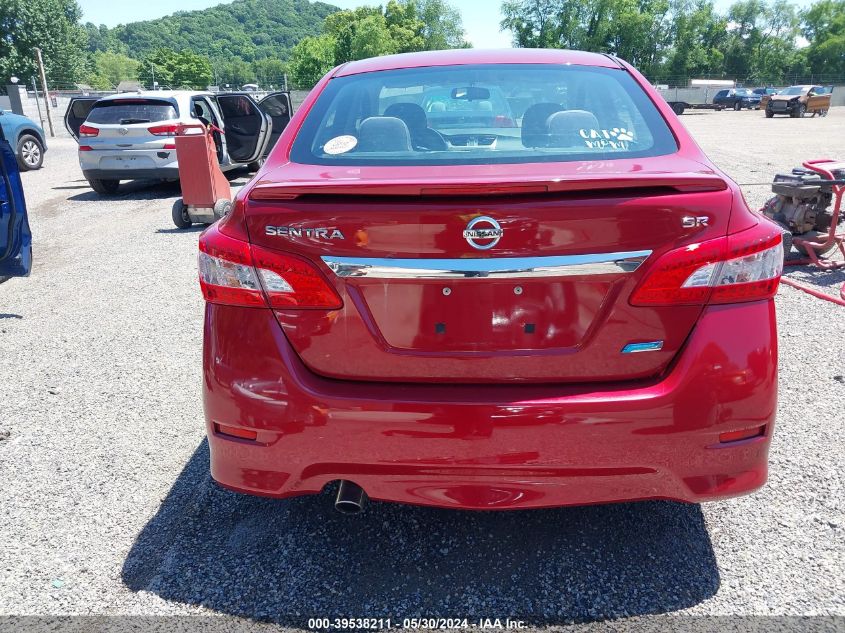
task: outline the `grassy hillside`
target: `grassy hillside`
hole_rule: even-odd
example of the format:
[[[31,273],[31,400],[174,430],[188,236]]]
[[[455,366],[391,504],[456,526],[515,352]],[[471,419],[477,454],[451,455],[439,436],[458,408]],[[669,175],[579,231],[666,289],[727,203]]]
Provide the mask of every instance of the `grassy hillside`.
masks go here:
[[[235,0],[234,2],[196,11],[180,12],[158,19],[131,23],[110,29],[87,24],[90,52],[112,50],[139,59],[159,48],[169,48],[177,51],[187,50],[210,57],[214,62],[228,63],[239,60],[250,62],[266,59],[286,60],[292,47],[304,37],[319,34],[325,17],[339,9],[326,3],[303,0]]]

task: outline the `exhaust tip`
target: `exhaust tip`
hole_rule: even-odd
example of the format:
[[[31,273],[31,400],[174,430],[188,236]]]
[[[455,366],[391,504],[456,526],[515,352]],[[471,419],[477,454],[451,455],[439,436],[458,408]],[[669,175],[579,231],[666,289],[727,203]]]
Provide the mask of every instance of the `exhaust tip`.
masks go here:
[[[363,511],[367,498],[365,491],[359,486],[353,482],[346,480],[341,480],[335,503],[335,509],[344,514],[357,514]]]

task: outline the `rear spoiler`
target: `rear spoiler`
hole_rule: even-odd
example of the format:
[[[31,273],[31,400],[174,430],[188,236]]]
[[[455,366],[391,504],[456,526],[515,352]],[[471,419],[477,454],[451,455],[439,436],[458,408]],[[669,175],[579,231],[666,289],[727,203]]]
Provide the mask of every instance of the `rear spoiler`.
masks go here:
[[[424,182],[408,180],[365,180],[341,182],[307,181],[280,183],[263,181],[256,184],[249,192],[249,200],[289,200],[308,195],[381,196],[490,196],[543,194],[577,192],[602,192],[615,191],[620,194],[627,190],[660,189],[684,193],[726,190],[729,185],[717,175],[689,174],[651,174],[632,176],[627,174],[618,176],[581,176],[571,180],[561,179],[530,181],[504,182],[500,179],[487,181],[461,182]]]

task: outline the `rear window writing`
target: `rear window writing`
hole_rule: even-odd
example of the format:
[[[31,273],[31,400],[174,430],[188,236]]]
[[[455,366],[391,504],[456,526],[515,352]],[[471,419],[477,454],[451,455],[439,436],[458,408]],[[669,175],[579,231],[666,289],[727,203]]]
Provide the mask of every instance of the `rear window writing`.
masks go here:
[[[111,124],[126,125],[136,123],[146,123],[178,119],[178,114],[176,108],[172,103],[160,100],[151,100],[133,99],[131,100],[111,100],[98,102],[94,105],[87,118],[87,122],[101,124]]]
[[[291,154],[292,161],[308,164],[369,165],[403,165],[521,163],[645,157],[674,153],[678,147],[669,127],[647,95],[628,72],[621,69],[545,64],[487,64],[403,69],[358,74],[332,79],[319,97],[294,142]]]

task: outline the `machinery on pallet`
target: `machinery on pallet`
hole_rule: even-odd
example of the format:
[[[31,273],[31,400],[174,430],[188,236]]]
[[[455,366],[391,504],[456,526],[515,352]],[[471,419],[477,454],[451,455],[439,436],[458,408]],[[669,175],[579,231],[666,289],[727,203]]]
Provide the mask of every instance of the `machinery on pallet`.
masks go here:
[[[784,253],[787,257],[793,245],[801,253],[812,257],[811,253],[822,256],[830,254],[842,241],[835,238],[836,225],[844,220],[840,212],[842,186],[845,182],[845,163],[809,161],[804,166],[793,169],[790,174],[776,174],[772,184],[772,191],[776,195],[765,203],[761,211],[785,229],[784,242]]]
[[[826,159],[805,161],[802,167],[793,169],[791,174],[777,174],[772,184],[772,190],[775,196],[766,202],[761,211],[784,228],[783,240],[785,263],[789,265],[811,264],[825,270],[845,269],[845,261],[838,261],[826,258],[838,249],[845,259],[845,232],[838,233],[839,225],[843,222],[842,199],[845,192],[845,162]],[[789,256],[793,246],[806,257],[796,259]],[[845,302],[845,284],[839,293]]]

